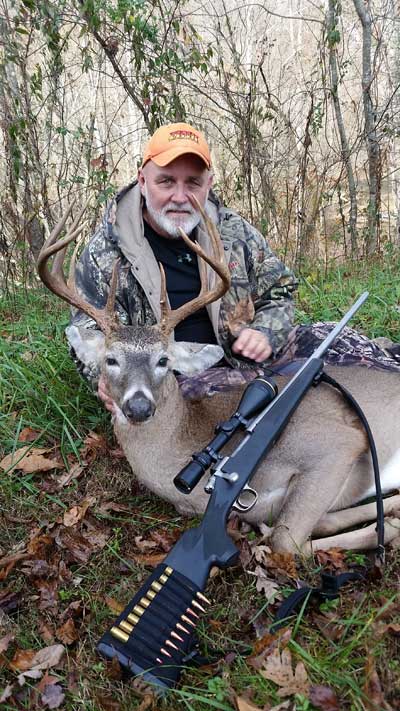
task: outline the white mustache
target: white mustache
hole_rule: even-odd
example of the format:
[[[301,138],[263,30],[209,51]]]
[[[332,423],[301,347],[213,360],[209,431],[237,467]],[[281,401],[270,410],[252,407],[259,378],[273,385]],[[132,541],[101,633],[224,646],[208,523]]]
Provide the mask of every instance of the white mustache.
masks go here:
[[[190,204],[186,207],[187,206],[179,206],[179,207],[173,204],[169,204],[163,208],[162,212],[165,214],[170,211],[175,211],[173,212],[188,214],[192,215],[197,214],[196,212]]]

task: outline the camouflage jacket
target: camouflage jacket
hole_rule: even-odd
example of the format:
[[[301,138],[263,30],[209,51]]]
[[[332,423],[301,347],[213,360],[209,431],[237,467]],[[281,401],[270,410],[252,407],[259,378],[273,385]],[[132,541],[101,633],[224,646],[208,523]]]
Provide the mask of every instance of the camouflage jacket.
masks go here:
[[[230,289],[221,299],[207,307],[218,343],[223,347],[227,361],[234,367],[244,367],[244,362],[233,355],[231,346],[242,328],[247,326],[265,333],[273,349],[273,358],[282,349],[293,326],[294,308],[291,295],[297,286],[293,274],[274,254],[261,234],[235,212],[222,206],[212,193],[207,203],[207,211],[217,226],[224,246],[224,254],[230,269],[232,281]],[[114,262],[120,258],[116,308],[120,321],[125,324],[152,325],[160,320],[160,272],[151,248],[144,236],[141,193],[138,184],[134,182],[118,194],[109,204],[99,227],[85,248],[76,267],[76,284],[79,291],[90,303],[100,308],[105,305]],[[73,312],[71,324],[91,328],[97,326],[83,311]],[[210,238],[200,225],[197,229],[196,240],[210,254]],[[213,285],[216,274],[207,266],[209,287]]]

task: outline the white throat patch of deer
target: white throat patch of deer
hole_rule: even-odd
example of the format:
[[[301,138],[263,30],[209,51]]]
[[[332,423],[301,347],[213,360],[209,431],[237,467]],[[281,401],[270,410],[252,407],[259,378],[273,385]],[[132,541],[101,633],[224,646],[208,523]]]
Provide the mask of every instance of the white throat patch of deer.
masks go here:
[[[111,395],[118,406],[113,427],[136,477],[150,490],[171,503],[183,514],[203,513],[208,500],[201,484],[188,496],[179,492],[173,484],[174,477],[190,459],[192,453],[203,448],[211,440],[216,423],[228,419],[235,409],[244,388],[196,401],[184,401],[173,371],[191,374],[207,369],[219,361],[224,352],[219,346],[174,342],[172,333],[177,324],[191,313],[220,298],[230,286],[230,276],[217,230],[198,205],[213,246],[213,256],[205,254],[199,245],[182,236],[201,259],[201,289],[197,298],[173,312],[169,307],[164,274],[161,267],[161,321],[156,327],[120,326],[114,312],[118,265],[114,266],[107,303],[101,311],[84,300],[75,288],[73,278],[67,281],[61,269],[66,247],[79,234],[82,214],[78,215],[63,240],[57,240],[68,219],[68,212],[57,226],[43,248],[38,261],[38,271],[45,284],[60,297],[93,318],[100,331],[70,326],[67,330],[67,336],[79,359],[86,365],[95,365],[107,379]],[[274,448],[260,466],[250,484],[259,494],[257,505],[244,517],[253,522],[274,523],[271,540],[274,550],[304,551],[335,546],[357,549],[373,548],[376,543],[375,523],[350,533],[337,533],[375,519],[375,504],[353,507],[373,488],[373,473],[366,438],[358,421],[339,394],[327,385],[322,384],[309,391]],[[400,467],[391,463],[399,458],[400,424],[397,414],[400,392],[400,380],[398,374],[358,367],[327,368],[329,373],[350,390],[365,412],[376,441],[382,474],[383,492],[400,488]],[[387,542],[400,535],[400,494],[385,500],[385,537]],[[214,289],[208,290],[205,275],[205,260],[216,272],[218,276]],[[309,543],[310,535],[326,537]],[[54,254],[54,262],[51,272],[47,263]]]

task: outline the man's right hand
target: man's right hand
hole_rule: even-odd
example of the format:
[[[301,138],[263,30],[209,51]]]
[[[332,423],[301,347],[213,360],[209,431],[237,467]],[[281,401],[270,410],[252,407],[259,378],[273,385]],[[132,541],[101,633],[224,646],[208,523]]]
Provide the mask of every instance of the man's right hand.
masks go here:
[[[107,410],[109,410],[112,414],[116,414],[116,405],[114,401],[111,397],[108,391],[105,377],[101,374],[98,384],[98,396],[105,406]]]

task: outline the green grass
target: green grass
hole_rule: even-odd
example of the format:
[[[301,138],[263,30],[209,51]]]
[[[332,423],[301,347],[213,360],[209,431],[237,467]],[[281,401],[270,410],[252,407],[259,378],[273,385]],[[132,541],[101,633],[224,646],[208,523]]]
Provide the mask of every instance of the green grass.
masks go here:
[[[9,660],[16,648],[37,649],[46,646],[42,634],[44,623],[55,633],[61,615],[72,602],[81,602],[85,614],[78,620],[79,640],[70,646],[63,668],[55,671],[67,695],[61,708],[67,711],[126,711],[140,708],[143,699],[133,685],[113,678],[108,665],[94,654],[96,642],[115,616],[106,603],[107,596],[126,604],[150,572],[150,568],[132,560],[135,535],[147,539],[153,531],[183,529],[192,523],[178,517],[174,509],[138,489],[128,465],[105,452],[67,488],[54,491],[52,474],[0,473],[1,499],[0,558],[39,533],[50,536],[61,524],[63,513],[89,495],[97,498],[83,524],[109,531],[108,543],[84,564],[66,561],[70,575],[58,582],[57,611],[40,608],[37,591],[19,563],[2,582],[9,592],[23,595],[19,611],[8,617],[17,638],[4,657]],[[63,333],[68,321],[68,310],[54,298],[40,291],[16,294],[12,300],[3,300],[0,309],[0,444],[1,456],[19,448],[18,435],[25,426],[39,432],[33,446],[57,447],[68,466],[78,458],[85,435],[92,429],[107,439],[110,450],[116,447],[109,423],[109,417],[77,373],[68,353]],[[365,661],[367,653],[373,657],[388,700],[395,706],[400,695],[399,638],[389,633],[378,638],[374,626],[385,605],[398,594],[400,567],[399,554],[391,553],[381,582],[350,588],[335,605],[327,606],[343,633],[334,641],[325,638],[315,623],[310,608],[292,626],[295,634],[289,644],[294,663],[303,661],[312,684],[329,686],[338,694],[341,711],[361,711],[365,708]],[[257,631],[267,631],[273,612],[255,588],[254,579],[238,567],[211,579],[207,592],[213,602],[210,614],[200,623],[199,634],[205,654],[217,649],[231,657],[210,668],[185,671],[180,687],[152,707],[160,711],[221,709],[235,711],[235,697],[251,687],[255,706],[280,704],[277,685],[265,679],[246,661],[245,655],[255,644]],[[299,288],[298,313],[299,321],[338,320],[361,292],[367,289],[372,294],[351,324],[371,337],[386,336],[400,341],[398,302],[400,257],[393,253],[382,260],[336,267],[326,273],[314,267],[305,272]],[[35,693],[37,680],[30,680],[20,693],[17,709],[43,708]],[[300,563],[299,577],[315,584],[319,582],[317,565]],[[10,683],[16,689],[16,674],[3,663],[0,667],[0,691]],[[300,696],[292,697],[292,711],[316,711],[308,699]],[[103,501],[123,502],[128,508],[127,512],[100,509]],[[52,563],[64,554],[62,549],[55,547]],[[389,620],[397,625],[400,621],[399,608]],[[2,707],[6,711],[17,707],[6,701]],[[289,589],[294,584],[283,581],[282,588]],[[31,693],[23,695],[24,688],[31,688]]]

